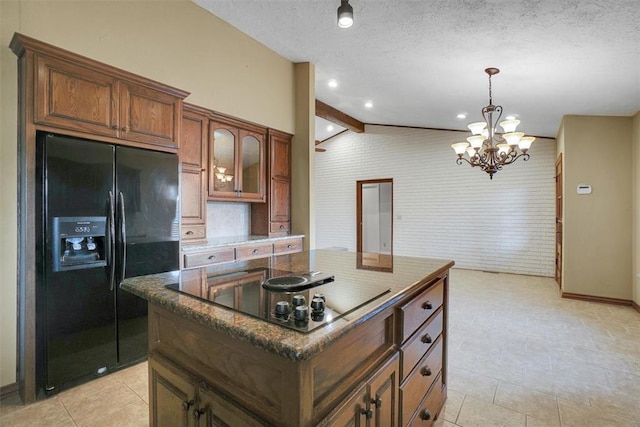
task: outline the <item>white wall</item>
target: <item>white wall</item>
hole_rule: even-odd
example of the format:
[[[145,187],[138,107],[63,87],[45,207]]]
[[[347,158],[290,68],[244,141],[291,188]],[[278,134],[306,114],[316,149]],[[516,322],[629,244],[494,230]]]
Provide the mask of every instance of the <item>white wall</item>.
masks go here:
[[[554,166],[556,145],[554,139],[539,139],[534,142],[528,163],[520,160],[496,174],[492,180],[481,170],[465,165],[457,166],[451,144],[468,136],[463,132],[380,126],[367,126],[364,134],[346,133],[321,144],[328,151],[316,154],[316,225],[317,247],[345,247],[355,251],[356,239],[356,180],[393,178],[393,250],[395,254],[453,259],[458,267],[554,277],[554,223],[555,217],[554,192]]]

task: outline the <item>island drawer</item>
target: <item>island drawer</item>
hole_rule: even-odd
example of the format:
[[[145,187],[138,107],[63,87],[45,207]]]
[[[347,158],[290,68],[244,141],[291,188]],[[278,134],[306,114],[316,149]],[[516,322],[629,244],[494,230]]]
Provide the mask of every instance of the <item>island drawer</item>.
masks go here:
[[[406,425],[411,426],[427,427],[432,426],[437,416],[438,416],[443,404],[443,396],[442,389],[443,391],[442,374],[436,380],[425,398],[421,403],[412,420]]]
[[[432,348],[418,363],[407,379],[402,383],[399,394],[400,398],[403,424],[407,424],[407,421],[411,419],[416,409],[425,396],[427,390],[429,390],[436,377],[440,374],[442,367],[442,336],[440,336]]]
[[[441,278],[436,282],[406,304],[400,307],[401,330],[400,332],[401,342],[405,342],[424,322],[434,314],[443,303],[444,295],[443,291],[444,287],[444,279]]]
[[[289,239],[274,242],[274,254],[285,254],[297,252],[301,252],[303,248],[302,238],[297,238],[293,239]]]
[[[261,258],[266,256],[270,256],[273,252],[273,247],[271,243],[267,243],[265,244],[241,246],[236,247],[236,260],[247,260],[257,258]]]
[[[235,249],[232,247],[228,248],[219,248],[196,253],[184,254],[184,267],[189,268],[225,262],[234,261],[235,257]]]
[[[401,378],[405,379],[409,374],[417,363],[433,345],[442,332],[443,326],[443,311],[441,307],[434,316],[402,346],[401,351],[402,358],[401,367]]]

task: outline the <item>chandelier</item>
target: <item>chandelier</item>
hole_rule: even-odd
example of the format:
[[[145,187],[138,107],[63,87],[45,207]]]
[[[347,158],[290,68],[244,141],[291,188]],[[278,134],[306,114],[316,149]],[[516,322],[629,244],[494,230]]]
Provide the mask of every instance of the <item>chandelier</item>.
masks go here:
[[[502,106],[492,104],[492,96],[491,77],[500,71],[496,68],[488,68],[484,71],[489,75],[489,104],[482,109],[482,115],[485,121],[472,123],[467,126],[472,131],[472,136],[468,137],[466,142],[459,142],[451,145],[458,157],[456,163],[460,165],[466,162],[473,167],[479,167],[484,171],[488,173],[491,179],[497,171],[502,170],[503,166],[513,163],[522,156],[525,162],[530,158],[528,151],[535,138],[530,136],[525,136],[524,132],[515,132],[520,121],[515,119],[503,120],[500,124],[505,133],[500,134],[496,132],[496,126],[502,115]]]

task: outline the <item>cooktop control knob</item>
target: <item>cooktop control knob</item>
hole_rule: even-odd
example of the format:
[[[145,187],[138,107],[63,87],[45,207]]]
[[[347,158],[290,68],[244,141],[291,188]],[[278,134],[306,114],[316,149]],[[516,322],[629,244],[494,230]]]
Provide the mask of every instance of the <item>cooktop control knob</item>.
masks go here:
[[[321,298],[322,300],[326,302],[326,300],[325,296],[321,293],[315,293],[313,297],[313,299],[317,298]]]
[[[312,298],[311,307],[313,313],[320,313],[324,312],[325,308],[325,300],[321,298],[317,297]]]
[[[291,308],[288,302],[286,301],[280,301],[276,303],[275,311],[277,316],[284,316],[290,313],[291,312]]]
[[[304,296],[302,295],[294,295],[292,299],[292,305],[295,307],[299,306],[306,305],[306,300]]]
[[[305,320],[308,318],[309,314],[309,310],[308,306],[304,305],[300,305],[295,307],[294,316],[295,320]]]

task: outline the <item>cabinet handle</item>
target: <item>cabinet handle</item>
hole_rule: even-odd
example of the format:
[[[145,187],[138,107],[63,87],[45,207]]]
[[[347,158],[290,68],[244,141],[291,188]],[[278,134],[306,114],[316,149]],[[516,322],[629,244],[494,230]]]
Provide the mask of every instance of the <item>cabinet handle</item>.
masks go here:
[[[115,125],[112,125],[112,129],[114,130],[118,130],[119,128],[117,124],[113,124]]]
[[[373,416],[373,411],[369,408],[362,408],[360,412],[360,413],[365,415],[367,419],[371,419]]]
[[[423,343],[428,344],[432,343],[432,337],[428,334],[427,334],[423,336],[421,340],[422,342]]]
[[[189,235],[193,235],[194,234],[193,231],[189,230],[191,231],[188,231],[184,234]]]
[[[292,247],[291,243],[290,245],[289,243],[287,246],[287,249],[291,249]]]
[[[216,255],[211,255],[207,258],[210,260],[212,260],[216,258]]]
[[[257,254],[259,251],[257,248],[252,251],[253,254]]]
[[[421,412],[420,417],[423,420],[430,420],[431,418],[431,414],[429,409],[425,409]]]
[[[128,127],[126,126],[125,125],[122,129],[122,131],[126,133],[127,132],[129,131]]]
[[[193,416],[195,420],[199,420],[201,415],[205,414],[206,413],[206,409],[194,409],[193,414]]]
[[[422,368],[421,373],[422,376],[431,376],[432,374],[432,370],[427,366],[426,366]]]
[[[183,401],[182,403],[182,407],[184,410],[188,410],[193,404],[194,406],[195,401],[194,400],[191,400],[187,401]]]
[[[285,229],[283,228],[285,227],[282,223],[279,228],[281,229]]]
[[[427,302],[423,303],[422,308],[425,309],[429,309],[429,310],[433,308],[433,306],[431,302],[429,301],[425,301]]]
[[[376,408],[381,408],[382,404],[383,403],[381,398],[377,396],[376,397],[374,400],[372,397],[371,402],[371,403],[375,405]]]

